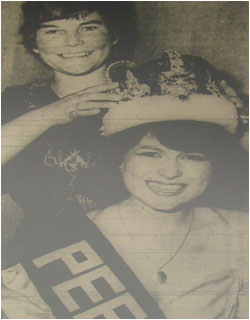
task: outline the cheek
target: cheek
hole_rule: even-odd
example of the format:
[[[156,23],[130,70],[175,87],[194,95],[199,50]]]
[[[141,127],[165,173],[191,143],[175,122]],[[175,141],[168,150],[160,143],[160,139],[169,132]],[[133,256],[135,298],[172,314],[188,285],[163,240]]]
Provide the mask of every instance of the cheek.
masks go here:
[[[138,161],[132,160],[131,161],[127,161],[123,164],[122,173],[123,178],[123,182],[128,191],[132,194],[136,194],[139,188],[140,189],[141,189],[140,186],[142,180],[141,178],[142,174]]]
[[[123,164],[123,174],[124,180],[129,179],[130,179],[139,175],[138,168],[138,166],[137,161],[129,160]]]
[[[145,159],[138,157],[135,156],[130,158],[124,162],[123,169],[124,176],[140,180],[141,179],[145,178],[144,177],[149,175],[152,170],[152,164],[147,161],[145,161]]]
[[[58,44],[58,42],[61,42],[57,39],[47,39],[38,35],[36,39],[36,42],[38,50],[41,52],[49,53],[50,52],[56,51],[55,44]]]
[[[191,173],[190,171],[190,181],[193,182],[194,186],[198,188],[206,188],[210,181],[211,177],[211,165],[209,164],[204,164],[206,165],[194,166],[193,168]]]
[[[102,31],[104,32],[99,32],[95,34],[84,36],[82,37],[86,44],[90,46],[91,46],[92,49],[100,49],[106,47],[111,47],[111,42],[110,37],[108,32]]]

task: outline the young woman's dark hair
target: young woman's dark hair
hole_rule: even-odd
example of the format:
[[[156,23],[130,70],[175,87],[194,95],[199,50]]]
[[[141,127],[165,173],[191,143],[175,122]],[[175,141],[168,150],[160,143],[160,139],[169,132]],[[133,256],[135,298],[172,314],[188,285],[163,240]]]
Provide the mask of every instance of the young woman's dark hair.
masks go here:
[[[36,48],[36,33],[43,22],[54,20],[68,19],[84,17],[90,13],[96,12],[101,15],[110,33],[112,40],[120,39],[118,42],[113,48],[110,59],[112,61],[118,59],[124,59],[128,60],[132,58],[137,37],[135,3],[128,1],[109,1],[105,2],[99,1],[33,1],[27,1],[22,7],[24,21],[20,29],[20,32],[23,37],[23,44],[28,51],[32,54],[34,54],[33,49]]]
[[[195,199],[194,203],[189,205],[216,207],[228,209],[245,209],[247,205],[248,191],[248,158],[246,153],[239,144],[237,139],[229,133],[223,128],[215,124],[211,124],[197,121],[171,121],[167,122],[159,122],[141,125],[137,127],[131,128],[116,134],[108,138],[103,149],[103,155],[96,167],[79,175],[77,183],[77,187],[95,201],[99,208],[106,207],[130,197],[123,183],[119,167],[128,151],[140,142],[141,138],[149,132],[158,139],[160,143],[174,150],[193,153],[194,152],[203,153],[211,163],[212,167],[212,176],[208,188],[199,199]]]

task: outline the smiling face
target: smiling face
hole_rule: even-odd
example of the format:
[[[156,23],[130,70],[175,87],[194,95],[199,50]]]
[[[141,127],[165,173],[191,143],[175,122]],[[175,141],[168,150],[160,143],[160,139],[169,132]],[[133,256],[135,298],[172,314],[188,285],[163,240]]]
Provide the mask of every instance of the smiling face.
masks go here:
[[[193,153],[181,152],[170,149],[160,144],[158,140],[149,133],[141,139],[140,143],[129,151],[124,160],[121,166],[124,183],[131,196],[155,210],[168,211],[174,211],[184,205],[200,196],[206,189],[210,180],[211,174],[211,165],[207,158],[202,153]]]
[[[85,18],[73,19],[66,19],[49,21],[42,24],[36,35],[37,48],[34,50],[47,65],[57,72],[73,75],[81,75],[86,74],[95,70],[102,66],[105,61],[108,57],[111,51],[111,42],[108,30],[99,14],[95,12],[88,14]]]

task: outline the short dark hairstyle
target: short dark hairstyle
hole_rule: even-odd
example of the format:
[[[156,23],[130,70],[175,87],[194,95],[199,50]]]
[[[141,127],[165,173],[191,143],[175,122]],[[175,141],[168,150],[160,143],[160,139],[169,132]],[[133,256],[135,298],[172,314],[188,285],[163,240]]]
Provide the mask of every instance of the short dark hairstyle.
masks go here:
[[[76,185],[87,195],[96,202],[99,208],[103,208],[126,199],[130,196],[123,183],[119,167],[128,151],[140,142],[141,138],[149,132],[158,139],[160,143],[172,149],[187,152],[196,152],[203,153],[210,160],[212,167],[212,176],[207,189],[199,199],[195,199],[193,204],[197,206],[205,206],[229,209],[246,209],[248,196],[248,158],[247,154],[240,145],[237,138],[232,135],[219,125],[196,121],[188,121],[175,121],[150,123],[131,128],[107,138],[104,150],[104,155],[95,168],[91,170],[82,172],[79,176]]]
[[[109,1],[105,2],[99,1],[33,1],[28,1],[22,5],[22,8],[24,21],[20,29],[20,32],[23,38],[23,46],[32,54],[34,54],[33,49],[36,48],[36,33],[43,22],[54,20],[69,19],[83,17],[90,13],[95,12],[99,13],[103,19],[108,29],[113,40],[119,38],[119,42],[114,46],[111,55],[110,60],[123,59],[128,60],[132,58],[137,37],[136,18],[136,12],[134,2],[126,1]]]

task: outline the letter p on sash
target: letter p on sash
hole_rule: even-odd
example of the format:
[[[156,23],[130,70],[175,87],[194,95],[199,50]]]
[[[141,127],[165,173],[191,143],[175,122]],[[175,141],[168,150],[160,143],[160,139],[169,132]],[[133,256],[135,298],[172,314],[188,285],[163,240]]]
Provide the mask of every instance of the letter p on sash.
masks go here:
[[[62,260],[67,266],[73,275],[77,274],[95,267],[99,265],[103,264],[103,262],[99,256],[95,252],[88,244],[86,241],[81,241],[70,246],[57,250],[33,260],[33,262],[37,268],[41,268],[45,265],[57,260]],[[79,254],[84,258],[83,261],[77,261],[74,255]]]

